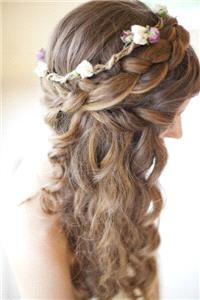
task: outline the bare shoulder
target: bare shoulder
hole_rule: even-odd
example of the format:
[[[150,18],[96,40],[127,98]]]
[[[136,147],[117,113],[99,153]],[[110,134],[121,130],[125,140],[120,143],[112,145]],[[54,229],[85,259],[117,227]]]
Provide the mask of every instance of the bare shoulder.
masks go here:
[[[3,240],[10,249],[14,241],[19,244],[20,240],[22,244],[27,243],[33,243],[41,247],[47,247],[47,246],[60,248],[65,250],[68,255],[71,263],[71,258],[68,242],[63,234],[59,225],[59,219],[57,214],[51,215],[46,214],[42,211],[39,199],[36,195],[42,186],[46,184],[46,176],[51,167],[49,161],[44,156],[40,157],[37,154],[32,161],[29,157],[25,157],[12,174],[6,187],[6,191],[4,201],[5,204],[2,208],[4,212],[1,219],[2,227],[7,229],[2,231]]]
[[[20,293],[21,299],[66,299],[75,300],[74,293],[70,272],[70,266],[73,261],[73,256],[70,250],[68,242],[60,227],[59,218],[57,214],[51,215],[45,214],[42,210],[38,197],[33,197],[40,187],[40,181],[38,175],[44,166],[36,156],[34,165],[33,161],[28,159],[22,163],[20,165],[9,179],[5,191],[4,204],[1,210],[3,216],[0,220],[2,224],[1,242],[5,251],[11,268],[15,276]],[[45,161],[45,171],[48,167]],[[40,177],[46,178],[44,175]]]
[[[58,217],[57,215],[46,215],[40,207],[38,199],[30,199],[15,209],[12,222],[12,228],[7,231],[6,250],[11,267],[13,270],[22,297],[27,298],[31,297],[37,299],[41,298],[66,299],[74,300],[74,290],[71,279],[70,272],[70,266],[72,262],[72,255],[67,241],[60,229]]]
[[[44,213],[41,207],[40,202],[38,197],[32,197],[34,198],[29,198],[18,206],[17,205],[16,212],[16,226],[21,226],[22,233],[28,235],[30,239],[36,240],[41,246],[47,248],[51,247],[59,251],[64,251],[67,255],[67,260],[70,265],[73,261],[73,256],[70,250],[70,248],[66,237],[62,231],[61,228],[58,214],[48,214]]]
[[[26,199],[33,196],[42,186],[46,186],[48,182],[48,176],[52,171],[52,165],[49,160],[48,157],[49,146],[43,144],[43,141],[41,147],[27,147],[26,151],[25,151],[19,155],[16,155],[15,159],[11,162],[5,177],[5,189],[4,198],[6,197],[7,206],[12,208],[20,203]]]

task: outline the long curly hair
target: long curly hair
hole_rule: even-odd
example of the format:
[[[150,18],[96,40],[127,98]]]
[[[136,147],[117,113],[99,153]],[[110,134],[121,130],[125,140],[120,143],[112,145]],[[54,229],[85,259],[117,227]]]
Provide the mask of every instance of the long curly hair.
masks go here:
[[[61,230],[65,235],[75,259],[71,267],[71,276],[77,299],[84,300],[94,296],[99,300],[109,300],[121,291],[131,299],[143,298],[149,300],[160,299],[159,282],[159,272],[156,252],[161,242],[157,223],[163,206],[163,197],[158,179],[169,157],[163,139],[158,136],[172,124],[179,107],[184,101],[197,95],[200,89],[200,69],[198,57],[190,44],[190,36],[188,31],[178,24],[177,18],[166,14],[158,43],[138,47],[120,60],[110,69],[90,78],[76,78],[64,85],[42,78],[40,82],[43,92],[41,102],[47,109],[43,120],[52,130],[52,147],[48,154],[48,159],[52,167],[49,176],[47,185],[41,188],[35,196],[39,197],[42,209],[47,214],[55,214],[59,216]],[[105,64],[113,54],[122,50],[123,43],[119,37],[124,29],[128,29],[134,24],[155,26],[158,21],[157,15],[145,4],[136,0],[110,0],[106,1],[90,1],[76,7],[61,19],[52,33],[46,52],[48,69],[61,75],[71,72],[82,60],[87,59],[93,66],[98,63]]]

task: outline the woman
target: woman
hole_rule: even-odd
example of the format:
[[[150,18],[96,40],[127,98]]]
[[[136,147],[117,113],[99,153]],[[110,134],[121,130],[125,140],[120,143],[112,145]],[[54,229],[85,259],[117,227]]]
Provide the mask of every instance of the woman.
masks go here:
[[[200,87],[199,61],[191,45],[188,31],[178,24],[177,20],[161,8],[155,12],[140,1],[119,1],[89,1],[77,7],[59,21],[52,35],[48,46],[46,62],[48,73],[43,59],[43,66],[45,71],[41,77],[41,86],[44,93],[42,102],[48,110],[44,121],[53,129],[52,148],[48,153],[49,169],[48,182],[33,195],[21,203],[18,214],[21,221],[21,227],[17,232],[26,245],[23,252],[19,251],[15,268],[19,286],[23,297],[61,299],[142,299],[153,300],[160,299],[159,288],[159,278],[156,251],[160,243],[160,237],[156,223],[164,204],[158,183],[158,179],[167,162],[167,152],[164,142],[165,137],[181,138],[181,114],[192,98],[199,93]],[[94,66],[100,64],[101,73],[80,78],[75,71],[73,80],[67,81],[65,74],[71,73],[85,59]],[[115,53],[121,53],[125,41],[125,56],[119,55],[107,64],[107,69],[101,70]],[[135,24],[143,27],[134,27],[135,33],[128,31]],[[26,266],[24,262],[24,256],[28,256]],[[144,31],[146,24],[151,27]]]

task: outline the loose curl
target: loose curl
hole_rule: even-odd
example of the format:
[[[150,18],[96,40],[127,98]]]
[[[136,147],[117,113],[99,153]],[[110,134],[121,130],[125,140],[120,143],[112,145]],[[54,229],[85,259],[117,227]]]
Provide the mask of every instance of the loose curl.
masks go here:
[[[138,47],[114,65],[109,71],[105,71],[91,78],[76,79],[63,85],[41,78],[41,84],[44,94],[41,100],[48,110],[43,120],[52,128],[52,148],[47,155],[52,167],[48,184],[37,193],[45,214],[58,214],[61,228],[74,255],[74,260],[71,266],[71,278],[76,291],[76,298],[83,300],[95,296],[99,300],[109,300],[122,290],[131,299],[136,299],[141,296],[148,300],[160,299],[158,266],[156,256],[156,251],[160,243],[157,220],[163,207],[163,199],[158,179],[167,162],[168,156],[164,141],[158,136],[162,131],[167,129],[173,121],[179,107],[184,101],[198,94],[200,89],[199,61],[191,45],[188,31],[183,28],[174,17],[166,15],[159,42]],[[155,26],[159,18],[141,1],[113,0],[111,1],[90,1],[78,6],[59,21],[51,37],[47,50],[47,62],[49,71],[64,75],[74,69],[85,58],[94,65],[98,63],[105,64],[113,54],[119,52],[124,45],[119,37],[122,31],[134,24]]]

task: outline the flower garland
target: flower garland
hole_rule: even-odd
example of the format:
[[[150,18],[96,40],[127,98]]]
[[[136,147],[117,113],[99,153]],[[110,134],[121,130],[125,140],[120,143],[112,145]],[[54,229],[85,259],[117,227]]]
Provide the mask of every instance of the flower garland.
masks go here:
[[[62,83],[64,83],[68,80],[73,79],[78,77],[85,78],[92,77],[94,74],[94,69],[91,63],[87,60],[83,60],[73,71],[69,73],[64,76],[59,75],[55,73],[48,74],[48,67],[45,61],[45,49],[41,48],[39,52],[38,51],[36,55],[37,61],[37,65],[35,69],[34,68],[34,73],[39,77],[44,77],[48,75],[48,79]],[[123,30],[123,33],[120,38],[125,43],[124,48],[126,48],[129,44],[133,43],[141,45],[146,45],[153,44],[158,42],[160,38],[160,30],[156,27],[151,27],[148,25],[144,26],[138,25],[132,25],[130,30],[126,30],[128,31]],[[166,6],[158,4],[151,10],[156,14],[158,14],[161,18],[167,15],[168,11]]]

